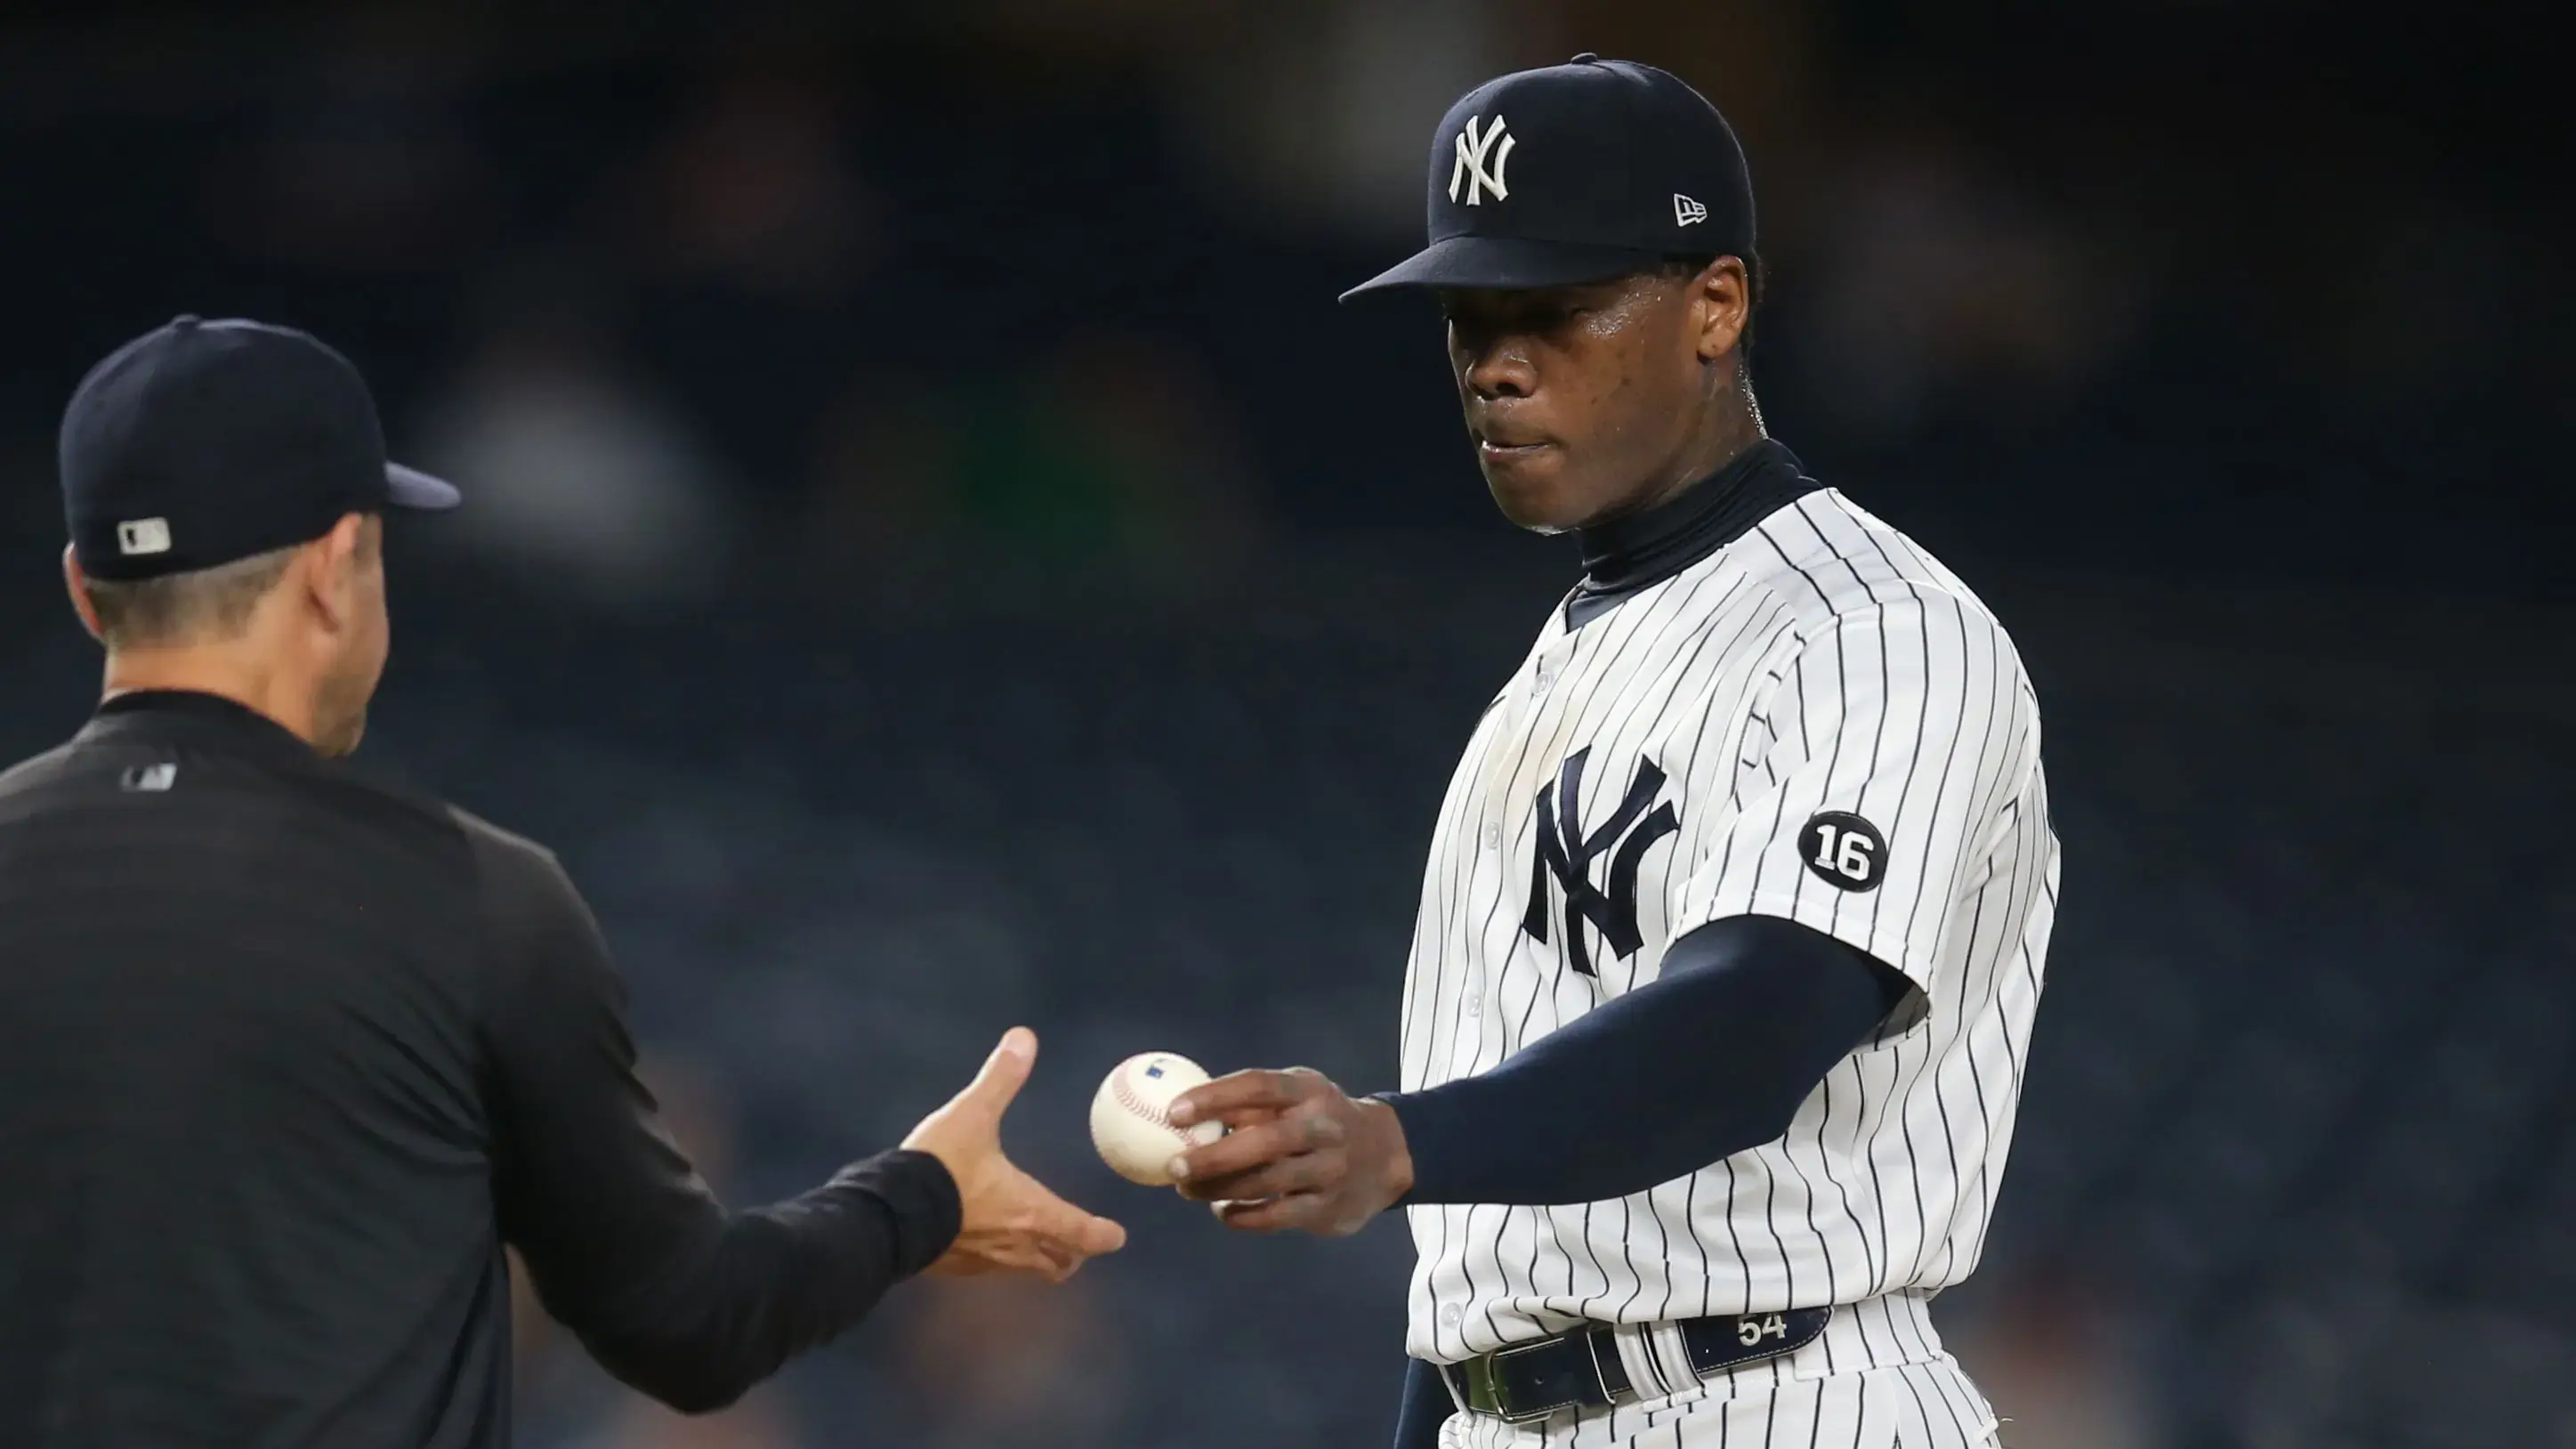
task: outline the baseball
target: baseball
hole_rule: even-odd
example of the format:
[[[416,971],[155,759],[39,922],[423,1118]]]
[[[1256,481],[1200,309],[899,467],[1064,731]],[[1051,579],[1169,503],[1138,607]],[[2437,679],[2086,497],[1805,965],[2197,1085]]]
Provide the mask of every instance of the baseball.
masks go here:
[[[1122,1176],[1143,1186],[1166,1186],[1172,1182],[1166,1170],[1170,1158],[1189,1147],[1213,1141],[1222,1135],[1221,1123],[1203,1122],[1185,1132],[1171,1124],[1164,1113],[1173,1097],[1211,1078],[1197,1063],[1176,1054],[1150,1051],[1127,1059],[1107,1075],[1095,1096],[1090,1117],[1092,1139],[1102,1159]]]

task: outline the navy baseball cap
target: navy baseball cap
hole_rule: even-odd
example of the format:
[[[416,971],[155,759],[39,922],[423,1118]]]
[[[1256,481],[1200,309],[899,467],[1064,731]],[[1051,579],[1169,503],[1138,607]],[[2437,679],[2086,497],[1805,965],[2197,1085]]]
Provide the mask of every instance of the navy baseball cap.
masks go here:
[[[321,537],[348,513],[453,508],[461,495],[446,482],[388,461],[376,404],[349,360],[307,333],[246,320],[207,320],[187,314],[118,348],[86,375],[67,405],[58,443],[67,528],[81,568],[92,578],[129,581],[209,568]]]
[[[1674,255],[1735,255],[1750,263],[1755,243],[1754,205],[1746,160],[1734,132],[1715,107],[1688,84],[1659,68],[1585,54],[1566,64],[1507,75],[1478,86],[1450,108],[1434,135],[1428,190],[1428,247],[1406,261],[1344,294],[1343,299],[1392,288],[1538,288],[1608,280]]]

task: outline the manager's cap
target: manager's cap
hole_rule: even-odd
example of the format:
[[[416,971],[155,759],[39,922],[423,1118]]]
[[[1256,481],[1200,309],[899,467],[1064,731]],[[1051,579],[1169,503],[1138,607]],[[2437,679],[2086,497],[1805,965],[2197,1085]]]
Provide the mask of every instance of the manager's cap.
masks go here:
[[[1752,256],[1755,242],[1754,205],[1745,157],[1732,129],[1713,105],[1681,79],[1651,66],[1583,54],[1567,64],[1509,74],[1479,86],[1453,105],[1434,134],[1428,190],[1428,247],[1408,260],[1343,295],[1345,299],[1389,288],[1535,288],[1608,280],[1677,254]]]
[[[246,320],[208,320],[187,314],[118,348],[86,375],[67,405],[58,443],[67,527],[81,568],[91,577],[124,582],[208,568],[320,538],[346,514],[400,508],[439,510],[456,506],[460,495],[449,483],[388,462],[377,409],[363,380],[347,358],[307,333]]]

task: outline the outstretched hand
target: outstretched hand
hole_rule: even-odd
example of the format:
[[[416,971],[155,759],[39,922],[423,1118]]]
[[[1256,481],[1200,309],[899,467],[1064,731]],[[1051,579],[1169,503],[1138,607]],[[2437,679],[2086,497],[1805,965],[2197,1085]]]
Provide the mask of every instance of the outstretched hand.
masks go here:
[[[1061,1283],[1092,1257],[1119,1250],[1126,1240],[1122,1226],[1067,1203],[1005,1157],[999,1139],[1000,1119],[1031,1073],[1037,1051],[1037,1037],[1025,1027],[1015,1027],[1004,1036],[971,1085],[915,1127],[901,1145],[937,1156],[955,1180],[962,1203],[961,1229],[955,1243],[927,1271],[953,1277],[1017,1272]]]
[[[1183,1153],[1173,1161],[1173,1175],[1183,1196],[1216,1203],[1218,1216],[1231,1228],[1260,1233],[1294,1230],[1330,1236],[1350,1235],[1397,1201],[1412,1187],[1413,1165],[1396,1112],[1380,1101],[1355,1101],[1322,1074],[1298,1067],[1285,1071],[1240,1071],[1192,1089],[1175,1099],[1168,1114],[1176,1127],[1214,1120],[1231,1128],[1229,1135]]]

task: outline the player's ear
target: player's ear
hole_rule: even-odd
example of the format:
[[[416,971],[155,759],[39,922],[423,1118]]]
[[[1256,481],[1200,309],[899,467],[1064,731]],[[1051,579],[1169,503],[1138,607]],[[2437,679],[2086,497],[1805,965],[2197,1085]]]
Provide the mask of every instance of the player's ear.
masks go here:
[[[83,626],[93,639],[105,644],[103,628],[88,589],[86,577],[78,564],[75,546],[67,544],[62,555],[62,571],[68,595]]]
[[[1742,337],[1751,310],[1751,291],[1746,262],[1732,255],[1717,257],[1691,281],[1697,351],[1703,362],[1713,362],[1732,351]]]
[[[343,516],[331,531],[303,546],[289,576],[297,577],[313,608],[334,632],[348,627],[360,608],[361,582],[372,556],[368,516],[354,513]]]

